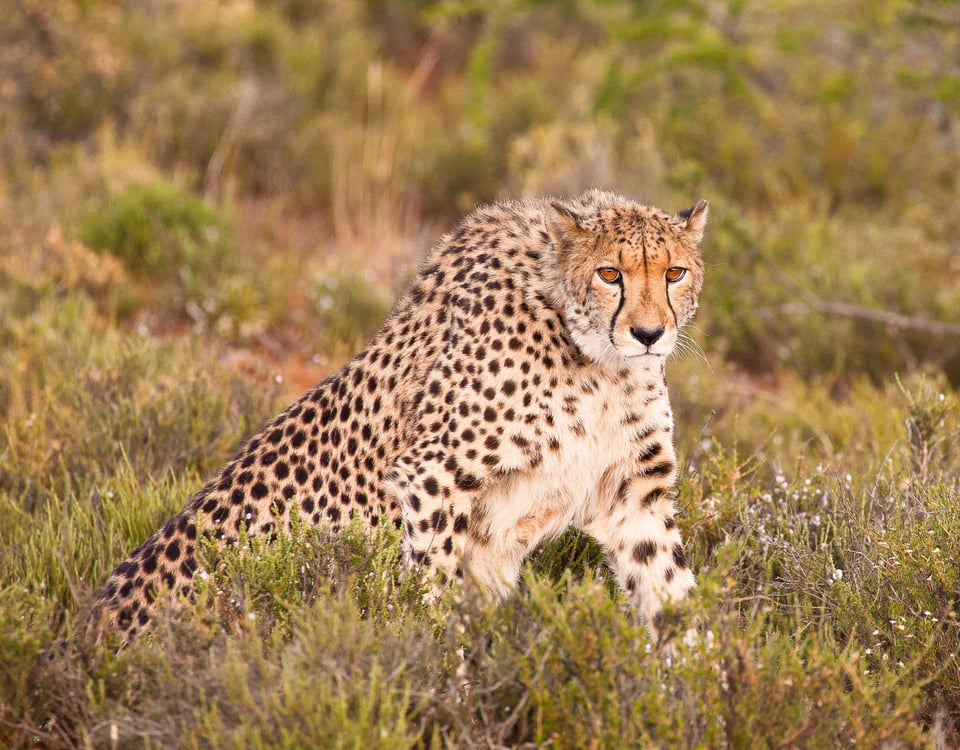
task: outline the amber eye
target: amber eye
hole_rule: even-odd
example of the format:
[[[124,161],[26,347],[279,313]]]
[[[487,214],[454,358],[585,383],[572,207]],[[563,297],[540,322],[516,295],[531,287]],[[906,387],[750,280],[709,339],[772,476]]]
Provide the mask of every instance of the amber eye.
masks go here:
[[[665,272],[665,277],[668,282],[677,282],[685,276],[687,269],[678,267],[671,267]]]
[[[614,283],[620,280],[621,276],[621,272],[615,268],[609,267],[598,269],[597,273],[604,282],[610,283]]]

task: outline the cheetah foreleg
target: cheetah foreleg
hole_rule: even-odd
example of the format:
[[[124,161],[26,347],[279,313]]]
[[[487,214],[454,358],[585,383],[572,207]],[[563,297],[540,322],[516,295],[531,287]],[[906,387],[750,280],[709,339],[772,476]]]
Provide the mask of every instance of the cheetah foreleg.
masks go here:
[[[659,640],[663,622],[663,602],[684,599],[696,582],[686,560],[679,530],[674,519],[673,491],[658,485],[651,487],[651,483],[643,477],[636,477],[629,484],[629,489],[614,501],[608,513],[593,518],[582,528],[605,548],[608,558],[621,586],[627,594],[655,640]]]

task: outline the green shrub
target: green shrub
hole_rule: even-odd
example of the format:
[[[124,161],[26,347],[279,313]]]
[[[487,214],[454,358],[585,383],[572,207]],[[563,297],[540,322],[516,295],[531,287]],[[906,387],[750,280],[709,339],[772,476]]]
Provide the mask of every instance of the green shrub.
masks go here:
[[[92,249],[108,251],[120,259],[134,275],[157,282],[180,282],[191,288],[197,287],[230,261],[232,249],[226,223],[200,200],[166,183],[157,182],[143,186],[132,186],[109,198],[103,207],[88,214],[80,223],[79,238]]]

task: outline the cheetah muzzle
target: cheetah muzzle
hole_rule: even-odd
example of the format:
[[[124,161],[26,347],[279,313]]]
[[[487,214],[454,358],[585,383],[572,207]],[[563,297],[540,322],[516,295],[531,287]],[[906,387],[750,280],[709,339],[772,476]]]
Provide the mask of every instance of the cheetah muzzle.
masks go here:
[[[657,634],[664,599],[681,599],[694,584],[674,517],[676,460],[663,362],[696,309],[704,270],[699,248],[708,212],[705,200],[673,216],[608,192],[590,191],[574,199],[502,203],[478,209],[436,245],[423,262],[414,281],[364,352],[314,387],[259,432],[173,517],[115,569],[94,603],[89,622],[94,633],[117,631],[124,642],[148,625],[157,596],[190,596],[198,570],[197,541],[201,535],[226,545],[237,541],[242,527],[248,535],[288,532],[294,519],[305,525],[327,524],[335,532],[356,517],[373,526],[386,520],[402,529],[406,559],[435,573],[435,580],[467,577],[495,598],[506,596],[515,584],[523,559],[536,547],[573,525],[600,542],[620,583],[652,632]]]

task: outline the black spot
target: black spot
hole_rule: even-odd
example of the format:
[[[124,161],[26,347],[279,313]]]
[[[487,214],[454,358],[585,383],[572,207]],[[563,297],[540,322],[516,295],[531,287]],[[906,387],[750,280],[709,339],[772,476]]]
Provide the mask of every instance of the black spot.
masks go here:
[[[248,484],[252,482],[254,477],[253,473],[248,470],[244,471],[239,475],[237,480],[239,484],[244,485]]]
[[[257,482],[251,489],[251,494],[254,499],[261,499],[267,496],[269,491],[267,486],[262,482]]]
[[[187,578],[191,578],[197,569],[197,562],[192,558],[187,558],[180,564],[180,571],[183,576]]]
[[[458,488],[466,491],[478,489],[481,485],[480,479],[471,474],[458,472],[455,477],[455,482]]]
[[[675,467],[674,462],[668,460],[643,468],[642,473],[648,477],[665,477],[672,473]]]
[[[666,530],[671,530],[677,527],[676,520],[672,517],[667,517],[664,521],[664,525]]]
[[[260,464],[264,466],[268,466],[274,463],[277,459],[277,455],[276,451],[267,451],[261,458]]]
[[[244,501],[245,497],[245,493],[240,489],[235,489],[231,494],[231,502],[235,505],[239,505]]]
[[[179,559],[180,555],[180,546],[178,540],[172,540],[167,546],[164,552],[167,559],[171,561],[175,561]]]
[[[427,566],[430,564],[431,560],[430,556],[425,552],[414,550],[410,553],[412,561],[420,565]]]
[[[424,488],[428,494],[432,496],[436,496],[439,492],[439,486],[436,478],[432,476],[428,476],[423,482]]]
[[[122,608],[118,614],[117,621],[120,628],[125,629],[131,625],[132,621],[132,611],[128,608]]]
[[[497,415],[496,410],[489,406],[484,409],[483,416],[484,420],[490,422],[496,421]]]
[[[298,484],[303,485],[307,484],[308,476],[308,472],[302,466],[298,466],[295,472],[295,478]]]
[[[468,518],[466,514],[458,514],[454,521],[454,533],[463,533],[467,530],[468,524]]]
[[[275,445],[279,444],[282,440],[283,436],[283,430],[278,428],[271,432],[267,439],[271,443]]]
[[[655,542],[648,540],[644,540],[636,545],[633,551],[633,558],[638,562],[645,565],[656,555],[657,548]]]
[[[658,631],[662,631],[665,621],[665,615],[663,610],[659,610],[652,616],[652,624],[654,628]]]
[[[684,569],[687,567],[687,563],[684,551],[682,547],[679,543],[674,543],[672,550],[672,557],[674,562],[679,569]]]
[[[444,553],[448,555],[452,554],[453,548],[453,541],[452,537],[447,537],[444,542],[443,549]]]
[[[143,561],[142,566],[143,571],[147,574],[152,574],[157,569],[158,563],[156,554],[152,551],[151,554]]]
[[[285,462],[282,461],[277,463],[274,469],[274,474],[278,480],[282,480],[286,478],[289,474],[289,465]]]
[[[434,530],[440,532],[446,528],[447,524],[447,515],[441,510],[435,510],[431,516],[431,525]]]
[[[644,449],[644,451],[639,455],[637,460],[641,463],[645,463],[657,457],[662,452],[662,446],[659,442],[655,442]]]

